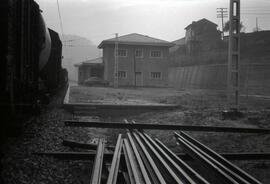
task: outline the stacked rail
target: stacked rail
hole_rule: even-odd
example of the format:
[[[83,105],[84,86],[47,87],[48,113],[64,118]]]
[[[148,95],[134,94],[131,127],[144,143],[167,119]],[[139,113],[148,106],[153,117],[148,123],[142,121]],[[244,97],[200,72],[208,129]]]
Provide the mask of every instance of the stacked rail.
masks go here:
[[[164,184],[166,183],[175,184],[261,184],[262,183],[229,161],[224,157],[184,132],[180,131],[180,133],[175,132],[175,139],[177,144],[183,149],[185,153],[177,154],[172,151],[157,138],[154,139],[142,130],[145,128],[150,130],[150,125],[144,125],[126,121],[118,128],[126,129],[126,134],[119,134],[115,147],[106,145],[105,140],[100,139],[97,144],[90,144],[80,143],[64,139],[63,144],[66,146],[83,148],[92,151],[76,153],[40,153],[43,155],[51,155],[68,159],[89,160],[94,160],[92,170],[91,179],[90,183],[95,184],[105,183],[108,184],[152,184]],[[244,129],[238,128],[232,129],[232,132],[253,133],[265,133],[269,130],[261,129]],[[67,126],[78,126],[89,127],[91,123],[66,121]],[[206,127],[203,131],[228,131],[228,128],[224,127],[216,129]],[[183,128],[183,126],[176,126],[170,125],[164,128],[171,129]],[[198,127],[186,127],[190,130],[198,131]],[[93,127],[105,126],[103,122],[98,122],[102,124],[97,126],[95,121]],[[105,123],[106,128],[115,128],[115,125],[108,125]],[[162,128],[152,124],[153,129],[158,128]]]
[[[163,184],[167,183],[174,184],[208,184],[212,183],[219,184],[261,184],[258,180],[253,177],[227,160],[223,157],[182,131],[180,134],[175,133],[176,139],[179,144],[189,156],[193,158],[194,164],[193,164],[189,164],[180,158],[161,142],[160,140],[151,138],[150,136],[142,131],[135,130],[133,131],[127,131],[125,136],[119,134],[113,155],[106,183],[108,184],[123,183],[133,183],[146,184],[150,183],[159,184]],[[99,172],[102,165],[100,151],[101,147],[99,143],[97,150],[97,155],[93,167],[95,172],[92,175],[92,183],[98,183],[95,181],[101,181],[101,173]],[[201,169],[196,169],[197,166],[203,167]],[[195,164],[196,166],[190,166]]]

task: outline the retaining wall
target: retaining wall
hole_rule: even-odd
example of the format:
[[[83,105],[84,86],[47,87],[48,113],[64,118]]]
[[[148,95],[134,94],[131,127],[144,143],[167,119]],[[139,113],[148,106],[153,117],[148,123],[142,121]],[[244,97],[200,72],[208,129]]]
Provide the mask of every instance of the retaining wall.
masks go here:
[[[227,71],[227,65],[223,64],[217,64],[213,65],[209,65],[178,67],[169,69],[169,86],[180,89],[186,88],[207,89],[213,89],[222,90],[226,89]],[[253,93],[270,93],[270,64],[259,64],[253,63],[251,64],[247,64],[241,65],[240,72],[240,86],[242,90],[248,90]]]

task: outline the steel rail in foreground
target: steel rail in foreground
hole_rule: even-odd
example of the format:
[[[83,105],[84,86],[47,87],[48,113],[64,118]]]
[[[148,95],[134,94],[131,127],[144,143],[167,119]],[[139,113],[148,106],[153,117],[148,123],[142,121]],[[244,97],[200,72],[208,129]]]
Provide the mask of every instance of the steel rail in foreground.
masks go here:
[[[125,158],[126,166],[128,172],[126,173],[128,173],[127,176],[130,183],[131,184],[136,184],[135,182],[136,178],[138,181],[139,179],[137,179],[137,175],[135,177],[134,175],[132,167],[132,164],[127,152],[127,149],[125,145],[125,141],[123,141],[123,150]]]
[[[175,167],[173,168],[177,175],[181,176],[185,182],[185,183],[189,183],[191,184],[195,183],[187,174],[181,167],[181,166],[185,165],[185,169],[190,167],[182,161],[183,164],[181,164],[177,165],[177,162],[173,161],[157,143],[148,135],[141,130],[139,130],[137,131],[143,134],[149,141],[162,156],[167,162],[170,166],[171,167]],[[208,182],[202,178],[199,174],[194,171],[195,170],[189,169],[193,171],[194,172],[189,172],[196,176],[195,179],[198,184],[208,184]],[[134,120],[130,121],[134,124],[136,124],[136,122]],[[178,159],[180,160],[179,157]]]
[[[155,148],[160,154],[163,158],[174,171],[177,175],[181,177],[185,182],[186,183],[192,184],[196,184],[198,182],[195,182],[196,180],[198,181],[197,177],[196,179],[195,177],[195,181],[193,179],[193,178],[184,170],[188,168],[187,167],[183,167],[182,169],[183,164],[179,164],[168,155],[163,148],[158,145],[150,136],[145,133],[144,134],[144,135],[148,140]],[[198,183],[208,184],[209,184],[206,180],[202,178],[199,174],[194,171],[194,174],[191,176],[198,175],[200,179]]]
[[[153,158],[149,160],[149,152],[145,153],[145,149],[146,150],[142,142],[139,137],[135,137],[134,130],[132,130],[126,129],[128,133],[127,134],[129,138],[129,140],[133,140],[131,134],[132,134],[135,139],[135,141],[133,141],[135,149],[137,145],[139,154],[140,154],[144,164],[150,176],[149,181],[150,179],[152,183],[159,183],[161,182],[159,177],[161,177],[161,179],[166,179],[161,176],[159,176],[160,172],[157,168],[157,166],[154,161],[152,165]],[[128,122],[128,120],[126,119],[123,121],[127,124],[136,124],[136,122],[134,121]],[[142,131],[144,130],[139,130]],[[136,129],[135,131],[137,131]],[[146,173],[147,175],[147,172]]]
[[[137,133],[144,142],[145,144],[152,153],[156,158],[156,161],[161,165],[163,169],[162,170],[164,170],[163,174],[167,176],[166,179],[174,183],[179,184],[184,184],[182,180],[178,176],[172,169],[168,164],[163,158],[144,136],[143,137],[142,133],[139,132]],[[161,168],[159,169],[161,170]]]
[[[122,138],[122,134],[119,134],[118,137],[117,142],[114,153],[112,162],[111,167],[109,173],[108,179],[107,180],[107,184],[116,184],[119,170],[119,166],[121,155],[123,141]]]
[[[216,160],[221,163],[225,166],[230,170],[243,178],[247,181],[252,184],[262,184],[262,183],[244,171],[235,165],[230,162],[214,151],[208,147],[204,145],[197,140],[193,138],[187,134],[183,132],[181,132],[180,135],[183,137],[189,141],[200,149],[207,154]],[[178,137],[179,136],[176,132],[176,136]]]
[[[140,169],[136,161],[136,158],[127,139],[124,139],[124,151],[126,160],[128,167],[128,171],[130,178],[130,180],[137,184],[137,183],[144,184],[145,184],[144,180],[143,179],[142,172],[141,174]]]
[[[149,173],[151,174],[150,176],[152,177],[153,183],[158,184],[158,183],[162,184],[166,184],[166,182],[159,170],[156,164],[150,155],[145,146],[138,135],[134,133],[131,134],[134,136],[134,137],[136,141],[142,150],[143,154],[144,153],[146,159],[147,159],[146,163],[147,162],[150,167],[151,168],[148,168]]]
[[[203,156],[207,159],[213,164],[221,170],[222,170],[222,172],[227,174],[229,176],[235,181],[240,184],[250,184],[249,182],[240,176],[236,173],[232,171],[220,162],[216,160],[216,159],[212,157],[208,154],[203,151],[198,147],[188,140],[181,136],[182,135],[177,134],[177,138],[183,140],[199,153],[199,154]]]
[[[124,140],[124,148],[125,156],[128,167],[127,167],[130,174],[130,179],[132,176],[135,181],[135,183],[139,183],[142,184],[147,183],[151,183],[151,182],[147,174],[146,170],[142,170],[142,169],[146,169],[142,166],[143,164],[142,160],[139,162],[141,158],[140,159],[139,155],[138,150],[137,150],[133,140],[130,136],[130,132],[129,129],[126,129],[127,135],[128,137],[129,138]],[[127,124],[129,124],[128,120],[124,118],[124,122]],[[132,142],[133,144],[135,146],[132,146]],[[148,178],[145,178],[145,174],[146,176]],[[136,154],[136,150],[137,152],[138,154]],[[148,163],[146,162],[145,162],[146,164]],[[144,179],[149,179],[147,180]],[[145,159],[146,161],[146,158]]]
[[[92,169],[91,182],[89,183],[94,184],[99,184],[101,183],[102,169],[103,163],[103,159],[105,144],[103,140],[99,140],[99,143],[98,143],[96,155],[94,165]]]
[[[104,128],[125,129],[131,129],[129,130],[137,129],[168,130],[172,130],[191,131],[212,132],[219,132],[240,133],[261,133],[268,134],[270,133],[270,129],[256,128],[249,128],[231,127],[211,126],[205,126],[185,125],[178,125],[158,124],[147,124],[141,123],[131,124],[115,122],[105,122],[85,121],[65,120],[65,126],[76,127],[83,127]]]
[[[180,165],[177,165],[174,161],[170,160],[169,156],[164,153],[164,151],[152,140],[150,136],[149,136],[140,129],[135,131],[137,132],[143,136],[144,135],[147,140],[148,138],[148,140],[152,146],[154,146],[158,153],[162,155],[161,158],[163,157],[166,161],[165,168],[168,168],[174,166],[174,168],[171,168],[171,172],[175,172],[173,173],[173,177],[175,173],[178,176],[183,177],[179,180],[183,179],[184,181],[184,183],[195,184],[195,183],[180,167]],[[204,180],[197,180],[199,181],[204,181],[206,182],[198,182],[198,184],[207,184],[209,183]],[[136,123],[133,119],[131,122],[132,124],[136,124]],[[127,119],[126,122],[128,123]],[[159,158],[158,158],[159,160],[161,159]],[[197,172],[196,174],[198,175]],[[164,167],[164,164],[163,165]]]
[[[152,183],[160,183],[158,178],[155,173],[155,172],[152,167],[148,159],[143,150],[140,146],[137,140],[135,139],[137,138],[134,138],[134,142],[140,155],[142,159],[143,163],[144,164],[148,174],[149,174],[149,178]],[[134,137],[133,135],[132,137]]]
[[[194,170],[180,158],[168,148],[160,141],[157,139],[155,139],[156,142],[165,153],[172,159],[174,163],[179,165],[193,180],[195,180],[196,183],[201,184],[209,184],[209,182],[207,181],[199,174]]]
[[[177,137],[178,143],[180,143],[184,149],[184,151],[188,153],[196,162],[200,163],[200,165],[204,167],[207,172],[212,175],[212,178],[214,175],[215,182],[219,183],[228,184],[237,184],[238,182],[236,181],[231,177],[227,174],[221,169],[214,164],[207,158],[195,149],[181,137]]]
[[[141,157],[138,150],[135,145],[135,143],[133,139],[130,134],[131,133],[127,133],[128,140],[130,144],[136,158],[137,163],[138,161],[138,165],[140,168],[140,172],[141,170],[142,176],[143,178],[145,183],[148,184],[152,183],[151,182],[149,177],[147,173],[147,171],[145,167]]]
[[[143,173],[144,172],[140,169],[142,168],[141,164],[138,159],[138,155],[135,154],[136,149],[138,151],[136,148],[137,147],[132,147],[131,143],[134,143],[132,139],[129,138],[124,140],[124,151],[126,160],[128,167],[127,166],[129,174],[130,172],[130,177],[132,181],[132,176],[134,181],[135,179],[135,183],[142,183],[140,184],[148,183],[145,180]],[[124,121],[127,125],[129,123],[127,119],[124,119]],[[129,129],[126,129],[127,134],[131,133],[130,132]],[[149,183],[151,183],[149,179],[148,177]],[[140,157],[139,158],[140,160]],[[145,171],[146,173],[146,170]]]

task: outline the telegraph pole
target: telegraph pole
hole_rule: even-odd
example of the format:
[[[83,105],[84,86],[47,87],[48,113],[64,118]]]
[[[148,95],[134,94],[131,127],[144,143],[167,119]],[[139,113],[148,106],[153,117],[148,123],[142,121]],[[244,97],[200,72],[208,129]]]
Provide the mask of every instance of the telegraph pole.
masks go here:
[[[224,37],[224,18],[227,18],[228,16],[228,12],[227,8],[217,8],[217,18],[221,18],[222,22],[222,27],[221,25],[222,29],[222,41]]]
[[[114,88],[118,88],[118,53],[119,55],[118,50],[118,32],[117,34],[116,32],[115,37],[116,35],[115,40],[116,38],[115,43],[115,56],[114,71]]]

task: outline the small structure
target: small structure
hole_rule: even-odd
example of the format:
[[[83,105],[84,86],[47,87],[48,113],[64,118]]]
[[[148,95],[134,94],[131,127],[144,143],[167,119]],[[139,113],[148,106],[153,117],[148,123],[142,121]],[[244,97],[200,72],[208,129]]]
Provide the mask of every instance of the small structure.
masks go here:
[[[92,59],[84,61],[78,64],[73,65],[78,68],[78,84],[83,84],[85,80],[86,80],[92,77],[96,77],[102,79],[103,79],[104,73],[104,68],[103,59],[101,56],[100,58]]]
[[[144,35],[134,33],[130,34],[111,39],[103,40],[98,47],[99,48],[103,49],[104,71],[104,79],[110,83],[112,86],[114,82],[115,52],[115,45],[116,41],[118,45],[118,82],[119,86],[148,86],[163,87],[168,85],[168,69],[170,64],[169,61],[169,48],[174,45],[167,41],[162,40]]]

